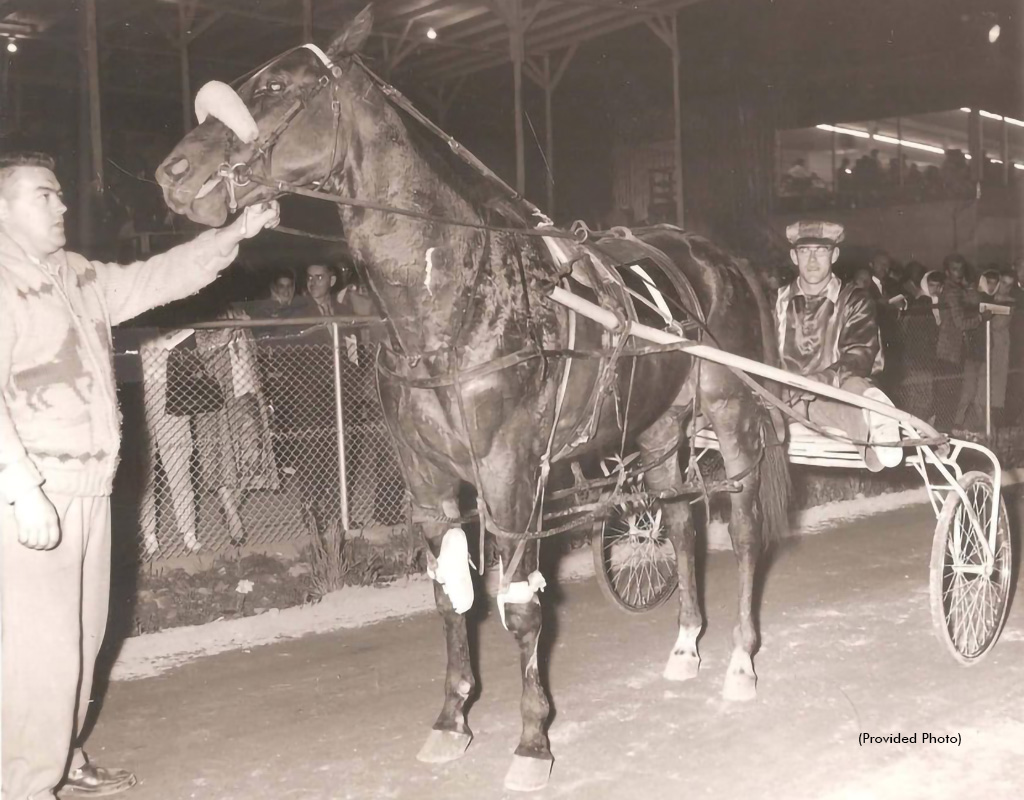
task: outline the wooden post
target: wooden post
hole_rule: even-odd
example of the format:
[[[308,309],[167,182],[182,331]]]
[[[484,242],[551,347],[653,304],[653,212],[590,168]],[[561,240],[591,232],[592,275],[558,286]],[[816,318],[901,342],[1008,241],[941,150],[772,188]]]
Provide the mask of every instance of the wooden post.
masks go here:
[[[830,132],[831,154],[831,186],[833,195],[837,195],[839,182],[836,159],[837,155],[836,151],[837,135],[834,129]]]
[[[541,69],[533,68],[528,73],[545,92],[545,153],[547,201],[546,211],[549,217],[554,217],[555,213],[554,182],[555,166],[553,126],[553,95],[577,49],[577,45],[572,45],[568,49],[552,73],[550,54],[544,55]]]
[[[978,108],[973,108],[969,114],[968,123],[969,127],[968,134],[968,147],[971,158],[970,171],[972,181],[980,182],[983,163],[984,145],[982,139],[982,121]]]
[[[513,68],[515,109],[514,114],[516,158],[516,190],[521,196],[525,196],[525,155],[523,121],[522,84],[523,63],[525,54],[524,39],[524,28],[522,14],[521,0],[508,0],[508,22],[510,34],[510,45]]]
[[[898,141],[897,148],[898,178],[898,183],[899,187],[903,188],[905,179],[904,172],[904,160],[902,138],[902,118],[897,116],[897,137]]]
[[[673,89],[675,145],[675,185],[677,225],[684,227],[685,220],[683,182],[683,148],[681,101],[681,63],[678,33],[678,14],[673,14],[671,21],[671,42]]]
[[[89,249],[96,241],[95,220],[95,199],[104,189],[103,158],[96,7],[96,0],[81,0],[79,22],[81,65],[79,184],[80,229],[79,235],[83,249]]]
[[[1004,186],[1008,186],[1010,182],[1011,170],[1012,169],[1009,145],[1009,125],[1004,116],[1002,120],[1001,133],[1001,145],[1002,175],[1002,182]]]
[[[313,40],[313,13],[312,0],[302,0],[302,27],[303,43],[311,43]]]
[[[543,58],[543,67],[545,106],[545,150],[546,172],[546,195],[547,203],[546,211],[549,217],[553,218],[555,213],[554,186],[554,155],[552,103],[554,87],[552,79],[549,54],[545,54]]]
[[[672,75],[674,119],[674,188],[676,211],[676,222],[681,228],[684,224],[683,163],[682,144],[681,81],[681,62],[678,32],[678,14],[668,17],[653,17],[646,20],[647,26],[670,51]]]
[[[189,43],[188,27],[190,23],[188,10],[183,2],[179,2],[177,6],[178,14],[178,38],[182,107],[183,135],[188,134],[192,127],[192,100],[190,84]]]

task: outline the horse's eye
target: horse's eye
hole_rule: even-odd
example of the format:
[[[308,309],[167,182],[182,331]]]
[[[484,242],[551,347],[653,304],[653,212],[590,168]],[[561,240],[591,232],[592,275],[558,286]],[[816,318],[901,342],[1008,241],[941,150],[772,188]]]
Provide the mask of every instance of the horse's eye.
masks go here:
[[[267,83],[267,90],[273,93],[278,93],[284,90],[284,84],[279,81],[273,80]]]

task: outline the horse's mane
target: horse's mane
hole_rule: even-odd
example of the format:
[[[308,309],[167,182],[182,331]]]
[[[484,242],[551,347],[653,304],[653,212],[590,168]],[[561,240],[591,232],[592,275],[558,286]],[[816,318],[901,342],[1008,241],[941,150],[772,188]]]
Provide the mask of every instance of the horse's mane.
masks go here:
[[[402,119],[416,153],[431,165],[443,178],[447,178],[452,189],[468,203],[480,209],[490,222],[515,227],[532,228],[536,223],[535,208],[525,200],[510,193],[510,189],[499,181],[479,171],[453,152],[446,142],[429,130],[398,104],[386,99]]]

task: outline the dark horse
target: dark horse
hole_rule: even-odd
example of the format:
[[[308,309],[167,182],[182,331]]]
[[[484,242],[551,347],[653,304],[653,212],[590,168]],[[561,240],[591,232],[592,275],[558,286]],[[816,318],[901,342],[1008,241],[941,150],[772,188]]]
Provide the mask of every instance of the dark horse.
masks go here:
[[[536,531],[538,477],[551,459],[570,459],[635,440],[648,467],[644,479],[650,492],[678,493],[684,480],[676,453],[698,391],[701,410],[717,433],[727,474],[738,478],[729,528],[739,567],[739,612],[723,695],[730,699],[751,699],[756,692],[752,658],[759,642],[751,598],[764,540],[786,527],[786,464],[780,448],[764,446],[765,413],[752,392],[729,370],[676,351],[613,359],[581,357],[579,351],[609,352],[611,333],[545,299],[544,290],[568,271],[531,230],[544,220],[534,208],[458,157],[454,143],[440,141],[399,95],[369,71],[357,55],[371,28],[368,8],[341,32],[325,53],[306,45],[283,54],[246,80],[235,94],[221,84],[208,118],[180,142],[156,173],[170,208],[206,225],[223,225],[232,203],[243,207],[303,187],[357,201],[338,205],[345,235],[388,321],[390,341],[378,358],[379,392],[414,504],[414,519],[438,565],[448,530],[457,526],[459,483],[475,484],[480,512],[505,571],[505,620],[519,647],[522,673],[522,733],[505,786],[529,790],[546,784],[552,760],[546,728],[550,707],[536,659],[542,619],[537,587],[537,547],[516,548],[526,531]],[[689,281],[709,338],[726,350],[760,359],[772,356],[772,325],[764,295],[745,265],[698,236],[664,225],[635,232],[635,258],[656,253],[679,283]],[[448,660],[444,705],[419,758],[436,762],[460,757],[472,737],[463,711],[475,688],[465,621],[444,587],[435,582],[436,605],[444,623]],[[703,624],[694,577],[695,532],[689,504],[665,502],[662,520],[676,551],[680,588],[679,632],[664,673],[672,681],[693,678],[700,663],[696,644]],[[582,248],[563,237],[565,251],[578,255]],[[619,412],[628,393],[628,415]]]

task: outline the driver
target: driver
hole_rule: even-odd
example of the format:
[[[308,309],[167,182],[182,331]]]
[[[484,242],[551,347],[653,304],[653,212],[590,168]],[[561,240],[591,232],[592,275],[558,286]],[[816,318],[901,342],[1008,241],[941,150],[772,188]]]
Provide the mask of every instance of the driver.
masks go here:
[[[872,380],[882,372],[884,363],[875,304],[865,291],[852,283],[843,284],[832,271],[844,234],[844,227],[838,223],[818,221],[800,221],[787,226],[786,234],[791,246],[790,256],[799,273],[797,280],[779,290],[774,310],[782,369],[887,404],[893,404]],[[899,440],[899,425],[895,420],[834,400],[791,388],[788,392],[790,405],[803,416],[819,426],[838,429],[855,440],[875,442],[895,442]],[[864,448],[863,457],[871,472],[898,465],[902,459],[902,447],[874,445]]]

